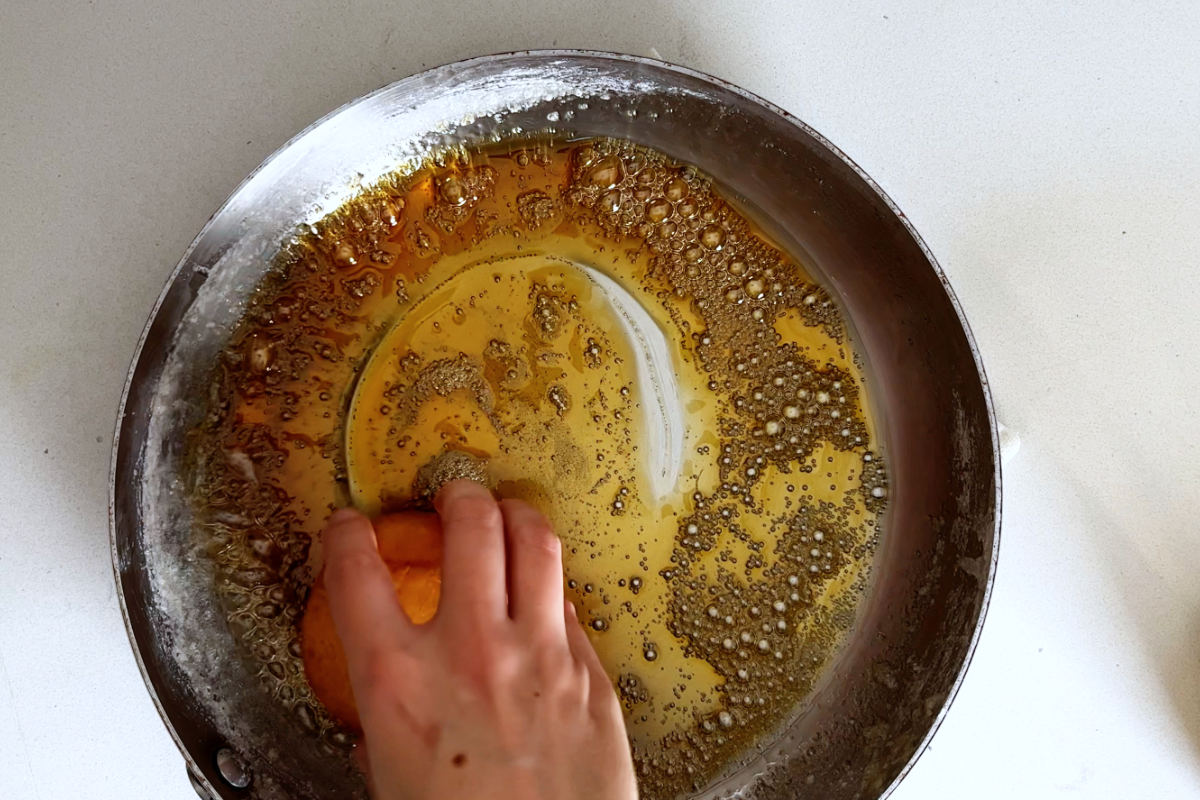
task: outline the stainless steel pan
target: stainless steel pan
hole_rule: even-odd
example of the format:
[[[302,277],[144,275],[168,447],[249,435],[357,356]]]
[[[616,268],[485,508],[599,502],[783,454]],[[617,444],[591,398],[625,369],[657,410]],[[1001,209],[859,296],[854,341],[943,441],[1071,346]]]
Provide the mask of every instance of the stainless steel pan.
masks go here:
[[[363,789],[344,759],[323,749],[264,692],[241,659],[216,603],[211,576],[193,539],[181,450],[199,411],[209,369],[280,243],[401,163],[443,146],[553,127],[576,134],[627,137],[698,165],[767,219],[780,243],[802,253],[846,308],[875,377],[874,406],[885,417],[890,468],[890,515],[877,556],[873,585],[846,649],[787,733],[703,796],[766,798],[875,798],[888,794],[923,749],[956,691],[977,639],[994,572],[999,530],[999,461],[994,420],[980,360],[962,314],[935,260],[900,211],[854,163],[806,125],[758,97],[695,71],[631,56],[571,51],[543,51],[489,56],[440,67],[387,86],[327,116],[287,143],[241,185],[198,235],[162,293],[137,349],[121,408],[111,475],[111,529],[114,566],[130,638],[149,689],[201,795],[216,798],[344,798]]]

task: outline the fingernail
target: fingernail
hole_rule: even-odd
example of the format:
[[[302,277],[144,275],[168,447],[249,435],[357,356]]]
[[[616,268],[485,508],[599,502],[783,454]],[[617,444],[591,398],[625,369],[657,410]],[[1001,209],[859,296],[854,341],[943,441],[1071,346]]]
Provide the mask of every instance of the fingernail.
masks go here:
[[[573,602],[569,600],[565,600],[565,605],[572,618],[578,620],[577,610]]]

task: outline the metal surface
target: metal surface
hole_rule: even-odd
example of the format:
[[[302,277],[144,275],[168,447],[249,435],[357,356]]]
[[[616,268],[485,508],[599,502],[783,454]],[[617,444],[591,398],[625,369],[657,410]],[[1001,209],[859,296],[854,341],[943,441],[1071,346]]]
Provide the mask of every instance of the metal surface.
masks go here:
[[[187,770],[187,776],[192,787],[200,800],[214,800],[213,796],[208,788],[202,777],[198,776],[196,772],[189,767]]]
[[[240,756],[228,748],[221,748],[216,755],[216,763],[219,772],[224,781],[234,788],[241,789],[247,788],[252,783],[252,775],[248,767]]]
[[[191,772],[215,798],[342,797],[362,789],[344,760],[324,752],[260,690],[215,608],[210,578],[192,543],[180,446],[203,404],[198,401],[209,367],[281,242],[404,161],[444,146],[554,127],[576,134],[626,137],[697,165],[770,222],[772,235],[814,267],[847,311],[873,374],[872,405],[886,421],[890,482],[890,515],[877,553],[873,583],[850,641],[805,709],[784,736],[702,796],[770,798],[875,798],[887,794],[923,749],[957,688],[976,641],[991,586],[999,534],[999,462],[994,420],[981,364],[961,312],[933,257],[891,201],[852,162],[812,130],[769,103],[706,75],[646,59],[597,53],[549,51],[483,57],[431,70],[379,90],[326,117],[288,143],[243,183],[203,230],[176,269],[144,333],[127,382],[113,455],[111,523],[114,566],[129,634],[149,689]],[[222,780],[216,755],[224,746],[236,749],[255,778],[247,789]]]

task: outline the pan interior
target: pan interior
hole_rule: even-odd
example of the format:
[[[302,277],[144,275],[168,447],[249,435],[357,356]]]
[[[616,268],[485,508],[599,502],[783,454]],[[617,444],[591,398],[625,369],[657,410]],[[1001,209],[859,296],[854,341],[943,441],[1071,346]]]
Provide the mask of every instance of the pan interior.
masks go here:
[[[186,533],[194,528],[182,435],[202,421],[197,397],[278,250],[310,226],[401,164],[450,147],[559,125],[574,135],[629,138],[704,168],[740,202],[773,222],[773,237],[790,252],[803,252],[828,292],[845,307],[875,376],[877,412],[887,420],[891,510],[877,558],[876,579],[850,642],[801,717],[768,749],[710,793],[763,797],[856,797],[882,794],[919,749],[954,689],[973,642],[990,577],[995,530],[997,480],[989,411],[973,349],[958,312],[927,252],[875,188],[822,140],[755,99],[688,72],[632,59],[582,54],[526,54],[478,60],[402,81],[338,112],[297,138],[246,182],[200,235],[159,304],[131,376],[115,466],[114,551],[131,632],[149,682],[173,732],[204,778],[223,796],[246,796],[223,783],[214,766],[217,748],[230,747],[251,766],[255,777],[248,792],[257,797],[316,797],[329,785],[354,786],[351,773],[267,699],[249,661],[239,657],[213,593],[204,548]],[[479,109],[466,122],[462,109]]]

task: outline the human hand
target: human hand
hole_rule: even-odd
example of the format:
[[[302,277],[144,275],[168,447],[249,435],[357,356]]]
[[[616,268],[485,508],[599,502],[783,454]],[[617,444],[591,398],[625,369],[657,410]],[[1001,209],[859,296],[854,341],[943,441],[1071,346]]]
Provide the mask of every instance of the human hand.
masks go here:
[[[455,481],[444,485],[434,501],[443,526],[442,596],[436,616],[423,626],[412,623],[399,605],[388,569],[380,558],[370,520],[348,508],[334,513],[325,530],[325,581],[334,622],[346,655],[350,679],[364,731],[369,780],[375,800],[591,800],[636,800],[637,788],[622,715],[611,683],[563,594],[561,546],[544,515],[520,500],[495,501],[487,490],[471,481]]]

